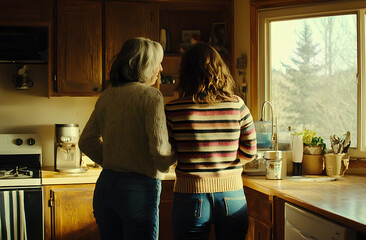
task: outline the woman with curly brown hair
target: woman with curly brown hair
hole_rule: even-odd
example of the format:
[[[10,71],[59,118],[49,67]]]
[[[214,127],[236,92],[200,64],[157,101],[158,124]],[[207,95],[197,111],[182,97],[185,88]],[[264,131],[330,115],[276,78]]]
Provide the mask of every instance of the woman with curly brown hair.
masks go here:
[[[248,226],[248,220],[246,204],[241,175],[243,163],[252,160],[256,153],[256,134],[251,113],[241,98],[234,94],[234,88],[235,84],[228,68],[217,51],[209,45],[204,43],[197,43],[183,54],[180,70],[179,83],[177,87],[179,98],[168,103],[165,108],[171,141],[178,155],[178,162],[176,168],[176,177],[174,189],[173,220],[174,239],[208,239],[211,223],[215,226],[215,239],[245,239]]]

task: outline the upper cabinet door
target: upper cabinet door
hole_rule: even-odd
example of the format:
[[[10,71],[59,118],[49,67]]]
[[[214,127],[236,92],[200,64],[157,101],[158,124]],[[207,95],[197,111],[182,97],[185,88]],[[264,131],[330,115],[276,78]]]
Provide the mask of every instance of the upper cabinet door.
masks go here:
[[[56,54],[56,75],[54,78],[54,95],[59,96],[67,95],[74,96],[92,95],[98,93],[102,90],[102,0],[59,0],[57,7],[57,17],[56,46],[55,50]]]
[[[105,65],[106,79],[109,79],[109,72],[115,56],[120,50],[125,41],[133,37],[145,37],[157,41],[158,39],[158,10],[156,4],[150,3],[124,2],[120,2],[106,1],[105,10]]]

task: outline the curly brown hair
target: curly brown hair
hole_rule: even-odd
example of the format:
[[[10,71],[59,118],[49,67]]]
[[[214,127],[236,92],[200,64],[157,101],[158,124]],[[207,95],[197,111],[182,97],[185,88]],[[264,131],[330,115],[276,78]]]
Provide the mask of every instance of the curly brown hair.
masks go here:
[[[200,42],[191,46],[188,50],[183,53],[179,74],[179,82],[176,89],[180,97],[192,96],[193,101],[197,103],[208,103],[210,104],[233,99],[235,83],[226,64],[218,52],[213,47],[208,44]]]

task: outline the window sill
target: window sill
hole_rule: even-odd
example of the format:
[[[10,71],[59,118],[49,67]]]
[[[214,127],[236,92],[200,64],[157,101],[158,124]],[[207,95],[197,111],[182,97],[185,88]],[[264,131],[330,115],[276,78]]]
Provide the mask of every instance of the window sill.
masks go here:
[[[365,151],[361,151],[356,149],[350,149],[349,152],[351,159],[355,159],[361,161],[365,161],[366,163],[366,153]]]

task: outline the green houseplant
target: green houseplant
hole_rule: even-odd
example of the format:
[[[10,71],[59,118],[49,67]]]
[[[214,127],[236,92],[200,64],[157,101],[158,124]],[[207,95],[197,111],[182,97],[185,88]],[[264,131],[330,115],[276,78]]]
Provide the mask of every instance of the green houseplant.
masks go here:
[[[302,135],[302,136],[304,147],[304,154],[307,155],[311,155],[326,154],[326,145],[322,137],[317,136],[317,133],[308,129],[305,129],[305,130],[297,134]]]

